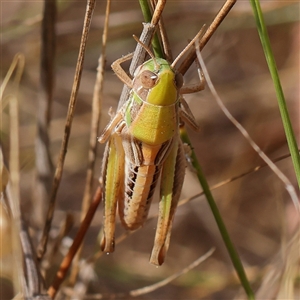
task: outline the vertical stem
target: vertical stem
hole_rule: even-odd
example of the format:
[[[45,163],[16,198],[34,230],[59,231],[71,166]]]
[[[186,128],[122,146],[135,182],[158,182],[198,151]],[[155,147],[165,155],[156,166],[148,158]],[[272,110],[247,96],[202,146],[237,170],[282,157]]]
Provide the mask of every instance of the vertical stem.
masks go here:
[[[274,85],[278,102],[278,104],[288,144],[291,155],[296,176],[298,183],[299,188],[300,186],[300,157],[298,147],[293,129],[291,123],[286,103],[281,84],[276,64],[272,50],[267,30],[261,8],[259,0],[250,0],[256,21],[257,25],[257,28],[262,45],[270,72]]]
[[[247,295],[249,300],[254,299],[254,294],[249,283],[242,264],[237,252],[231,240],[218,208],[215,202],[206,179],[203,173],[200,165],[194,151],[192,149],[192,153],[191,157],[193,166],[196,171],[198,179],[203,189],[203,191],[206,197],[213,214],[222,237],[230,257],[235,269]],[[191,145],[189,138],[185,129],[181,129],[181,137],[183,141],[189,145]]]
[[[87,231],[89,228],[94,215],[102,199],[102,192],[100,186],[95,193],[94,198],[85,217],[81,223],[80,227],[68,252],[61,263],[59,270],[58,270],[54,279],[51,285],[48,290],[48,294],[53,300],[56,295],[61,284],[65,278],[69,269],[73,259],[79,248]]]
[[[157,9],[157,13],[155,13],[155,17],[153,20],[152,16],[152,13],[147,0],[139,0],[140,6],[146,23],[150,23],[155,26],[157,25],[161,14],[166,2],[167,1],[158,1],[157,5],[155,6],[159,9]],[[152,40],[152,46],[154,54],[157,57],[163,58],[164,54],[161,47],[159,39],[157,34],[155,33]]]
[[[42,25],[42,33],[40,72],[40,86],[37,119],[37,127],[38,125],[37,136],[35,142],[36,177],[35,185],[33,191],[33,200],[32,207],[34,216],[33,220],[39,228],[43,225],[47,207],[49,203],[49,196],[51,189],[51,183],[53,175],[53,165],[50,154],[49,129],[51,106],[53,98],[54,72],[55,46],[56,43],[55,38],[56,4],[56,0],[45,0],[44,5]]]
[[[103,91],[104,75],[106,55],[106,49],[109,19],[110,7],[111,1],[107,0],[105,19],[104,27],[102,37],[102,47],[101,54],[98,61],[98,65],[95,85],[94,88],[92,106],[91,115],[92,113],[91,122],[88,159],[88,166],[86,176],[86,180],[81,212],[81,221],[83,220],[89,208],[91,203],[92,193],[94,174],[94,168],[96,159],[97,143],[97,136],[99,128],[100,119],[101,107],[103,96]],[[73,261],[72,268],[69,281],[70,285],[74,285],[78,274],[79,268],[79,261],[82,247],[80,247]]]
[[[55,207],[56,197],[61,180],[62,176],[65,158],[66,156],[69,139],[77,100],[77,96],[79,88],[81,77],[86,47],[92,16],[94,10],[95,4],[95,0],[88,0],[84,22],[82,37],[74,78],[68,109],[67,117],[64,130],[64,134],[59,157],[54,177],[48,210],[45,224],[42,237],[38,247],[38,259],[41,260],[46,250],[49,232],[50,230]]]
[[[200,41],[200,50],[202,50],[210,39],[216,30],[220,25],[232,8],[237,0],[227,0],[222,7],[215,17],[213,21],[208,28],[204,34]],[[183,63],[179,66],[178,70],[179,74],[180,72],[183,76],[187,71],[196,58],[196,52],[194,49],[189,55]]]

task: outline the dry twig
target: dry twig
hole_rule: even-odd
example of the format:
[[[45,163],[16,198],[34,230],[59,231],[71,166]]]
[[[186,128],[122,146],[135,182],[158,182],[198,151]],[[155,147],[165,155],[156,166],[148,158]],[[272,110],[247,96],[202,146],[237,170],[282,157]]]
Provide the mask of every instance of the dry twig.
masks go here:
[[[100,187],[96,191],[94,198],[84,219],[82,222],[80,227],[71,247],[70,248],[67,255],[65,257],[62,262],[54,280],[48,291],[49,296],[54,299],[56,294],[68,271],[74,257],[77,252],[88,229],[98,206],[101,201],[101,195],[102,193]]]
[[[60,154],[55,173],[53,183],[48,210],[47,216],[43,232],[43,235],[39,244],[37,252],[39,261],[41,260],[46,250],[49,232],[50,231],[55,205],[57,192],[59,187],[63,171],[64,162],[66,156],[69,138],[70,136],[72,123],[74,115],[77,97],[78,92],[79,88],[86,47],[88,36],[88,34],[95,5],[95,0],[88,0],[87,5],[82,36],[78,58],[75,73],[69,104],[66,122],[65,126],[63,139],[61,147]]]

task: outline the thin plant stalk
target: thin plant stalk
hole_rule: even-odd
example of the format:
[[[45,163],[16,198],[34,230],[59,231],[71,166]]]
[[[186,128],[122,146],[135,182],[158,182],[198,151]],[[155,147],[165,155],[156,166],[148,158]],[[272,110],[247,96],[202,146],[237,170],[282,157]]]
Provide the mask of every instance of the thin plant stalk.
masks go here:
[[[166,278],[151,285],[146,286],[144,287],[129,291],[128,293],[122,293],[105,295],[101,294],[87,295],[88,299],[100,299],[104,298],[113,299],[117,298],[118,299],[122,299],[130,297],[139,297],[141,296],[157,290],[158,289],[168,285],[170,283],[179,277],[187,273],[198,266],[199,265],[206,260],[214,253],[215,249],[213,248],[206,253],[198,258],[190,264],[179,271]]]
[[[213,214],[221,235],[230,257],[233,265],[237,273],[243,287],[247,295],[249,300],[254,299],[254,294],[252,290],[248,280],[241,261],[227,230],[224,222],[215,201],[211,192],[207,181],[194,151],[192,149],[191,158],[192,164],[196,171],[197,177],[201,185],[209,205]],[[191,142],[186,131],[183,127],[181,130],[181,137],[184,143],[191,145]]]
[[[82,70],[83,66],[85,51],[87,42],[88,34],[95,5],[96,0],[88,0],[87,5],[83,29],[83,31],[80,48],[75,72],[73,85],[68,108],[68,112],[64,130],[64,134],[63,139],[61,146],[59,158],[56,169],[54,177],[48,210],[45,224],[42,237],[38,246],[37,255],[38,253],[38,259],[41,260],[46,250],[50,228],[51,228],[52,220],[54,213],[57,192],[61,181],[66,154],[74,115],[77,100],[77,96],[81,79]]]
[[[210,24],[200,41],[200,50],[202,50],[213,35],[216,30],[220,25],[226,17],[236,2],[238,0],[226,0],[225,2],[217,14],[214,18],[213,22]],[[184,75],[195,60],[196,58],[196,50],[194,49],[188,56],[180,66],[179,66],[177,71],[183,75]]]
[[[206,179],[203,173],[200,165],[193,150],[192,153],[192,163],[197,173],[198,179],[203,189],[203,191],[207,199],[213,213],[221,234],[233,264],[243,286],[245,291],[248,296],[248,299],[254,299],[254,294],[252,290],[248,280],[242,264],[237,252],[231,240],[225,225],[210,190]],[[200,46],[202,50],[214,32],[218,27],[233,6],[236,1],[226,1],[222,8],[217,15],[213,22],[208,28],[206,32],[200,42]],[[196,52],[192,51],[187,60],[180,67],[180,72],[185,73],[189,67],[196,57]],[[186,131],[183,128],[181,131],[181,137],[184,142],[191,144]]]
[[[16,292],[24,292],[26,296],[28,291],[27,286],[22,273],[23,268],[22,259],[22,255],[20,243],[20,238],[18,234],[21,230],[21,226],[20,187],[20,154],[19,117],[19,100],[18,95],[21,78],[24,70],[25,60],[23,54],[17,54],[14,58],[10,71],[15,72],[12,87],[12,94],[9,98],[9,120],[10,124],[9,133],[10,146],[9,161],[10,183],[7,191],[9,200],[9,208],[12,213],[12,220],[13,222],[11,230],[12,237],[11,238],[12,255],[14,260],[12,267],[13,276],[13,286]],[[20,265],[19,269],[15,268]]]
[[[196,171],[199,182],[201,184],[204,193],[210,206],[219,229],[228,252],[234,267],[237,273],[243,287],[247,295],[249,300],[254,299],[254,294],[248,280],[242,264],[238,254],[231,240],[227,230],[217,206],[210,190],[206,179],[203,173],[200,165],[194,151],[192,149],[191,161],[192,159],[192,164]],[[200,46],[202,50],[208,41],[230,10],[236,1],[226,1],[221,9],[212,23],[208,28],[204,35],[200,41]],[[181,130],[181,138],[186,144],[192,145],[186,131],[183,127]],[[196,57],[196,51],[191,53],[188,59],[188,62],[192,62]],[[186,72],[190,65],[186,64],[182,64],[181,66],[183,74]],[[194,57],[194,59],[190,58]]]
[[[99,128],[101,110],[103,95],[103,89],[106,54],[106,48],[108,31],[110,8],[111,1],[107,0],[105,19],[102,37],[102,47],[101,54],[98,61],[98,66],[97,71],[96,82],[94,88],[92,104],[91,117],[91,122],[88,159],[88,166],[86,176],[86,180],[81,212],[81,221],[83,220],[88,210],[91,203],[92,195],[95,161],[96,163],[96,154],[98,142],[97,141],[97,136]],[[72,285],[74,285],[79,271],[79,261],[82,247],[80,247],[73,261],[69,282]]]
[[[198,179],[201,185],[213,212],[223,238],[228,250],[230,256],[238,274],[241,280],[245,282],[245,290],[248,295],[252,295],[249,299],[254,296],[251,288],[248,282],[247,278],[240,260],[236,251],[231,241],[228,233],[215,202],[211,193],[206,179],[203,173],[200,165],[193,150],[191,158],[193,166],[196,170]],[[202,50],[212,35],[226,16],[236,1],[226,1],[212,23],[208,28],[206,32],[200,42],[200,46]],[[181,137],[183,141],[191,145],[189,138],[185,129],[181,129]],[[196,58],[196,50],[190,54],[189,58],[184,61],[191,62]],[[185,73],[190,65],[186,64],[179,67],[182,68],[182,72]],[[143,5],[148,5],[147,1],[141,1],[139,2],[143,2]],[[142,10],[149,13],[150,12],[150,8]],[[148,15],[144,15],[145,19],[150,17]]]
[[[298,200],[297,194],[293,186],[287,177],[283,173],[271,160],[260,148],[250,136],[246,130],[233,116],[226,107],[217,93],[210,79],[208,72],[201,56],[199,48],[197,46],[197,56],[208,85],[218,105],[225,115],[231,122],[241,133],[245,137],[249,144],[257,153],[277,176],[281,180],[290,196],[293,203],[300,217],[300,206]]]
[[[143,23],[143,30],[140,36],[139,40],[143,42],[148,47],[154,35],[155,29],[158,23],[163,10],[164,6],[166,2],[164,1],[159,1],[156,6],[152,16],[151,22],[147,22]],[[129,70],[129,74],[133,77],[135,69],[139,66],[144,62],[145,58],[145,50],[143,46],[139,43],[138,43],[134,52],[130,65]],[[120,98],[119,97],[118,110],[119,110],[128,98],[130,90],[128,86],[124,85]],[[157,47],[161,48],[159,42]],[[147,1],[143,1],[146,6]]]
[[[49,127],[51,116],[51,109],[53,98],[54,74],[54,66],[56,39],[55,27],[56,15],[56,1],[47,1],[45,0],[44,3],[41,39],[40,77],[40,83],[37,119],[37,126],[38,128],[35,143],[35,153],[36,168],[35,183],[33,191],[33,200],[35,204],[33,206],[33,215],[36,217],[32,219],[40,229],[43,225],[44,220],[50,195],[54,167],[51,159],[50,150]]]
[[[250,0],[252,7],[257,26],[257,28],[264,52],[269,69],[274,85],[280,112],[287,141],[291,155],[294,168],[299,187],[300,189],[300,157],[296,140],[294,132],[291,123],[287,107],[279,76],[276,64],[270,42],[262,11],[259,0]]]
[[[162,10],[163,10],[165,3],[166,5],[166,0],[160,1],[158,1],[157,7],[161,7],[161,12],[160,10],[159,15],[157,20],[157,22],[155,17],[153,21],[153,19],[151,11],[149,6],[147,0],[139,0],[140,5],[143,15],[144,19],[146,23],[152,23],[155,25],[157,24]],[[163,57],[163,51],[162,51],[158,36],[157,34],[154,34],[154,36],[152,40],[152,46],[154,54],[157,57]]]
[[[85,217],[81,223],[80,227],[72,244],[67,254],[62,261],[59,269],[56,274],[55,278],[52,283],[47,292],[50,297],[54,299],[59,289],[67,274],[73,260],[73,259],[77,252],[90,225],[96,211],[102,199],[102,192],[100,186],[95,193],[94,198]]]

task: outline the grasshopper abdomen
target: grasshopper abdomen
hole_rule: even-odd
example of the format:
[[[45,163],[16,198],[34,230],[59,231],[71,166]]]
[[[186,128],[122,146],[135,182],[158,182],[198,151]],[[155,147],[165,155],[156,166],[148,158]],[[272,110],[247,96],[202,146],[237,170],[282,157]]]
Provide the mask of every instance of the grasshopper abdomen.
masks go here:
[[[161,168],[155,165],[147,165],[137,166],[133,164],[129,161],[126,161],[125,166],[125,187],[124,200],[118,202],[120,219],[125,228],[131,230],[135,230],[143,225],[148,215],[149,210]]]

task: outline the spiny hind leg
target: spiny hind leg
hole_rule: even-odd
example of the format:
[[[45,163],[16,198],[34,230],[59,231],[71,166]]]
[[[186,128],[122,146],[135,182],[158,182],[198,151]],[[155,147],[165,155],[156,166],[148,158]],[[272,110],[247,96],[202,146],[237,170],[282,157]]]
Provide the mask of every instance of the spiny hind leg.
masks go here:
[[[103,186],[104,212],[103,230],[100,243],[102,251],[109,253],[114,251],[115,227],[116,211],[118,199],[119,199],[123,196],[124,190],[123,186],[124,182],[124,152],[121,139],[118,134],[113,134],[110,139],[106,147],[105,152],[102,169],[102,174],[100,182]]]
[[[164,261],[169,246],[172,224],[174,216],[180,195],[183,183],[185,170],[185,158],[182,144],[178,136],[178,140],[177,140],[163,165],[161,177],[161,199],[159,205],[159,214],[153,249],[151,254],[150,263],[157,265],[161,265]]]

